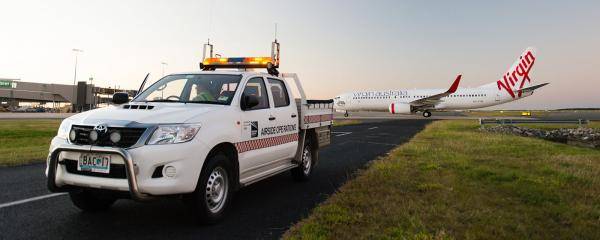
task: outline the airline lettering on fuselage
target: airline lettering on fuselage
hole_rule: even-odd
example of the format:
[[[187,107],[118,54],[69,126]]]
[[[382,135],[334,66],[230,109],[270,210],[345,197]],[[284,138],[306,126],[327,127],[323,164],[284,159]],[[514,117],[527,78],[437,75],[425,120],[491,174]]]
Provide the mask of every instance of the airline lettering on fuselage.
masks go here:
[[[380,97],[397,96],[401,96],[408,95],[407,91],[399,90],[390,90],[386,91],[375,91],[361,92],[357,92],[353,93],[354,97]]]
[[[520,57],[520,62],[515,68],[510,70],[504,74],[503,79],[497,81],[498,89],[499,90],[505,89],[509,93],[513,99],[516,98],[513,88],[515,85],[519,84],[518,90],[522,89],[526,81],[532,81],[529,77],[529,73],[535,61],[535,57],[531,51],[528,51],[525,55]],[[523,91],[518,91],[518,97],[521,97]],[[519,76],[521,78],[519,81]]]

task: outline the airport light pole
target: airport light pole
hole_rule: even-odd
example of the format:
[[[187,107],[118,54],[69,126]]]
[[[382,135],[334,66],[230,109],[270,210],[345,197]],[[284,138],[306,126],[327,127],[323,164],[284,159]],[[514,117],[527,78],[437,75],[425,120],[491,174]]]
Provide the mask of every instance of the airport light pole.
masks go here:
[[[83,50],[74,48],[74,49],[71,50],[74,52],[75,58],[74,74],[73,85],[72,105],[73,112],[75,112],[77,110],[75,106],[76,98],[76,93],[77,87],[76,83],[77,75],[78,55],[78,54],[83,52]]]
[[[93,82],[94,78],[93,77],[89,77],[90,85],[91,89],[92,97],[91,101],[89,105],[89,110],[92,110],[95,105],[95,100],[94,87]],[[87,89],[86,90],[87,92]]]
[[[161,62],[162,68],[162,76],[166,75],[165,74],[165,67],[169,64],[165,62]]]

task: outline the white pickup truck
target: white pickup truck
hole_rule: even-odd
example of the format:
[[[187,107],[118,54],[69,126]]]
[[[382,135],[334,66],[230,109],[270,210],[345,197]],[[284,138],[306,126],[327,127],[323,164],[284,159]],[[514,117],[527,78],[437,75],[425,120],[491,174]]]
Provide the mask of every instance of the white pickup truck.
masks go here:
[[[333,109],[333,100],[307,100],[304,91],[296,74],[271,74],[249,71],[216,71],[208,65],[203,65],[204,71],[180,73],[167,75],[140,93],[130,103],[127,95],[115,94],[112,99],[116,104],[109,107],[84,112],[65,119],[60,125],[57,136],[51,142],[46,171],[48,188],[54,192],[68,192],[73,203],[83,211],[96,211],[108,209],[118,198],[131,198],[135,200],[146,200],[159,197],[174,196],[181,197],[191,208],[202,222],[214,222],[221,219],[231,200],[232,193],[239,188],[288,170],[293,178],[300,181],[308,179],[318,160],[318,150],[329,144]],[[301,96],[298,100],[292,97],[289,83],[285,79],[293,79]]]

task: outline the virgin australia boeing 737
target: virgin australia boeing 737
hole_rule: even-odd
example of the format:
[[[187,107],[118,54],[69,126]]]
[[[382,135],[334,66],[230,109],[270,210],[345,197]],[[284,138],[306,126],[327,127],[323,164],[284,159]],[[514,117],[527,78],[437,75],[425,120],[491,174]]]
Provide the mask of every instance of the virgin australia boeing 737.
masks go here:
[[[386,90],[382,91],[361,91],[342,94],[334,98],[336,111],[345,113],[346,118],[351,111],[388,111],[393,114],[413,114],[421,111],[424,117],[430,117],[432,111],[441,110],[454,110],[482,108],[514,101],[532,95],[535,90],[548,84],[531,85],[532,81],[529,76],[536,59],[533,48],[527,48],[503,76],[500,80],[474,88],[458,88],[462,76],[459,74],[449,89]]]

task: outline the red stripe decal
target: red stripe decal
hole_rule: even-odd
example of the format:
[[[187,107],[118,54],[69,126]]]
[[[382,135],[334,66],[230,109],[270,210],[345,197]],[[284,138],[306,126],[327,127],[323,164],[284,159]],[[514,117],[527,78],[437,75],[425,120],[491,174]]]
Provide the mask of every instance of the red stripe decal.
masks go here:
[[[258,139],[241,142],[236,143],[235,146],[238,152],[241,153],[258,149],[270,147],[287,143],[298,141],[298,133],[290,134],[262,139]]]
[[[333,118],[333,114],[325,114],[321,115],[315,115],[305,116],[304,119],[304,123],[314,123],[326,121],[331,121]]]

